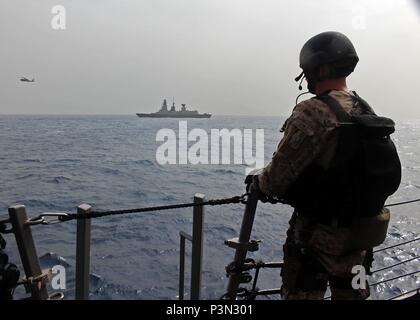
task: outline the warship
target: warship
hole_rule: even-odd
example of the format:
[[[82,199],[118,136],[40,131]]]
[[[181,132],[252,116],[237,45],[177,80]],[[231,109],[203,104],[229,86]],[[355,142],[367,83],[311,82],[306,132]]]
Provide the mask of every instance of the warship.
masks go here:
[[[167,102],[165,98],[160,110],[154,113],[136,113],[138,117],[143,118],[210,118],[211,114],[207,113],[201,114],[195,110],[187,110],[186,105],[181,103],[181,110],[177,111],[175,107],[175,102],[173,101],[170,111],[167,107]]]

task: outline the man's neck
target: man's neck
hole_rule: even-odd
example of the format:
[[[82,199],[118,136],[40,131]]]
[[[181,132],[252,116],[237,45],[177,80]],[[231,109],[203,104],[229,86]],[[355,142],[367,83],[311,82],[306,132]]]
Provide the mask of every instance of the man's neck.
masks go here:
[[[343,91],[347,91],[348,93],[348,90],[346,82],[346,78],[341,78],[337,79],[327,79],[320,82],[316,84],[315,90],[315,94],[318,95],[331,90]]]

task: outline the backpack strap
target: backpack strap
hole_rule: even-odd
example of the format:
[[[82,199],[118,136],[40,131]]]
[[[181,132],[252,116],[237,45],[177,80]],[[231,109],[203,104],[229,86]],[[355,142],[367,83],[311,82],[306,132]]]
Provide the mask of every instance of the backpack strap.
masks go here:
[[[366,114],[376,115],[372,108],[371,107],[367,102],[367,101],[360,97],[356,92],[357,91],[352,91],[353,96],[354,96],[353,100],[355,105],[358,104],[362,107],[363,113]]]
[[[322,95],[318,96],[315,98],[318,99],[322,101],[330,107],[330,108],[336,116],[339,122],[342,122],[347,123],[352,122],[351,120],[351,116],[348,114],[337,100],[331,96],[327,94]]]

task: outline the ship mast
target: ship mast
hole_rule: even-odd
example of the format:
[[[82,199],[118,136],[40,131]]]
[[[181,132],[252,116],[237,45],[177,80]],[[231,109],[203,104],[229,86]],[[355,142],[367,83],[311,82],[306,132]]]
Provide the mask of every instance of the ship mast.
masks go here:
[[[167,103],[166,99],[164,99],[161,109],[161,111],[163,111],[167,112],[168,111],[167,107]]]
[[[175,105],[174,98],[173,96],[173,101],[172,106],[170,111],[177,111],[175,109]]]

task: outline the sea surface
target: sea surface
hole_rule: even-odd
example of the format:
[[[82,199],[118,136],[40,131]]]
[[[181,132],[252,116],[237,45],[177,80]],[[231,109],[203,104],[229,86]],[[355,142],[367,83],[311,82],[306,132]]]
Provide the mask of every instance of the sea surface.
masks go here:
[[[75,212],[79,204],[88,203],[96,210],[120,209],[191,202],[195,193],[204,193],[207,199],[229,197],[244,193],[245,164],[183,165],[160,165],[156,160],[156,150],[163,143],[156,140],[156,133],[163,128],[171,128],[178,135],[179,119],[140,119],[135,116],[4,116],[0,118],[0,219],[7,216],[8,207],[17,204],[25,204],[30,218],[42,212]],[[132,214],[99,218],[92,220],[91,263],[91,299],[178,299],[179,235],[180,230],[190,233],[192,228],[192,208]],[[227,283],[224,267],[233,260],[233,250],[224,245],[224,240],[238,236],[244,205],[235,204],[205,208],[202,297],[206,299],[218,299],[225,291]],[[39,225],[32,228],[38,254],[44,267],[60,264],[65,265],[67,278],[66,299],[73,299],[74,286],[76,223],[72,221],[53,225]],[[420,198],[420,120],[397,122],[397,131],[393,136],[403,164],[403,179],[399,190],[387,202],[391,203]],[[283,244],[292,210],[284,205],[259,204],[252,237],[261,240],[260,250],[250,256],[267,261],[281,261]],[[201,128],[208,132],[212,129],[264,129],[265,163],[269,161],[282,134],[278,131],[285,118],[216,116],[209,119],[188,119],[188,129]],[[381,247],[416,238],[420,235],[420,202],[392,208],[392,217],[387,240]],[[374,270],[400,262],[420,254],[419,241],[375,254]],[[420,279],[414,275],[372,287],[372,299],[386,299],[411,289],[420,287]],[[416,260],[378,273],[370,279],[371,283],[398,276],[420,269],[420,261]],[[258,288],[272,288],[281,286],[279,270],[262,270],[258,284]],[[5,235],[10,260],[21,265],[13,235]],[[190,244],[187,244],[185,298],[189,297]],[[16,297],[24,296],[23,289],[17,289]]]

